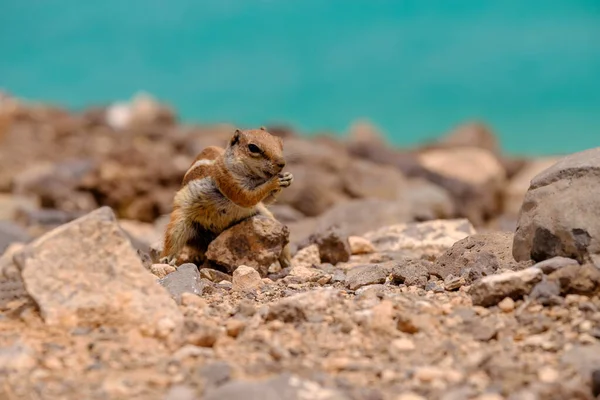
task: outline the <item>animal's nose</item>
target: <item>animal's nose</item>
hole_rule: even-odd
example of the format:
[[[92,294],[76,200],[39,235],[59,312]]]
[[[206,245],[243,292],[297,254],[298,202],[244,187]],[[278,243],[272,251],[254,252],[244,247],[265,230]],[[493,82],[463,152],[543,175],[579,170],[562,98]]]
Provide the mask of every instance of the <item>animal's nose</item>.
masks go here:
[[[283,169],[285,167],[286,163],[284,160],[279,160],[276,164],[279,168]]]

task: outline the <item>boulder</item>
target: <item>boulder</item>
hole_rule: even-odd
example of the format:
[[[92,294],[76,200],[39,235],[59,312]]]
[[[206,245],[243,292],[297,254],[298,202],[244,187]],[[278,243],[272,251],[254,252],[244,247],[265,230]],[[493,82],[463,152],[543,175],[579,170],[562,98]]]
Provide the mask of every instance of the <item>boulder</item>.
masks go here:
[[[424,177],[447,190],[453,197],[458,215],[467,218],[476,226],[480,226],[489,218],[498,214],[501,209],[500,196],[506,177],[506,173],[502,165],[494,155],[487,150],[475,147],[450,147],[446,148],[435,148],[422,151],[419,155],[419,163],[432,174]]]
[[[552,282],[557,282],[561,290],[561,294],[565,295],[570,294],[578,294],[591,296],[600,293],[600,268],[590,264],[581,265],[577,264],[569,264],[553,272],[548,276],[548,280]]]
[[[479,122],[471,122],[460,125],[451,132],[440,139],[437,143],[440,145],[451,147],[474,147],[486,150],[493,154],[499,154],[501,150],[499,141],[491,129],[484,124]]]
[[[266,277],[269,266],[278,260],[289,239],[289,231],[286,226],[277,221],[262,215],[258,215],[243,221],[222,232],[218,237],[209,244],[206,254],[208,260],[224,268],[230,275],[239,265],[245,265],[256,269],[262,277]]]
[[[377,164],[369,161],[357,159],[350,163],[347,168],[343,171],[342,176],[345,191],[355,198],[376,198],[384,200],[394,200],[400,197],[405,190],[406,184],[406,180],[400,171],[394,167]]]
[[[509,182],[504,191],[503,208],[504,213],[513,216],[518,216],[526,194],[533,178],[548,168],[555,164],[558,160],[557,158],[549,157],[543,158],[535,159],[527,163]]]
[[[396,252],[409,251],[413,253],[417,253],[424,258],[435,259],[441,255],[456,242],[476,232],[467,219],[455,219],[453,220],[437,220],[418,223],[413,223],[393,225],[369,232],[363,235],[366,239],[370,240],[379,252]]]
[[[444,280],[450,274],[464,277],[468,285],[481,277],[494,274],[498,269],[519,270],[531,266],[532,262],[516,262],[512,255],[513,234],[509,232],[487,232],[469,236],[457,242],[435,261],[430,272]]]
[[[110,207],[102,207],[78,219],[59,227],[37,239],[15,255],[14,259],[20,269],[26,290],[38,305],[43,319],[48,325],[60,326],[70,328],[76,326],[96,327],[100,325],[138,329],[144,334],[165,337],[182,328],[183,317],[166,290],[157,283],[153,275],[145,269],[126,236],[120,228]]]
[[[531,184],[527,192],[520,212],[513,245],[513,254],[516,261],[530,260],[540,261],[557,256],[562,256],[575,259],[581,263],[587,260],[595,261],[600,266],[600,222],[598,218],[600,209],[600,147],[566,156],[551,167],[542,172],[532,179]]]

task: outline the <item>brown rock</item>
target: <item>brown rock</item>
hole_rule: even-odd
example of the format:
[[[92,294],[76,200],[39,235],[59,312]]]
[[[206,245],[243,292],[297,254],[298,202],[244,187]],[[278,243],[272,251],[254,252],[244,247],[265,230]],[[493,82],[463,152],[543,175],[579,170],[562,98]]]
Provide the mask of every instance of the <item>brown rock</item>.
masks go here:
[[[600,224],[597,217],[600,213],[600,184],[600,147],[569,155],[533,178],[521,209],[514,240],[513,255],[519,261],[532,259],[536,261],[540,261],[557,256],[562,256],[575,259],[581,262],[591,259],[600,259]]]
[[[347,235],[337,226],[331,226],[325,231],[311,236],[310,241],[318,246],[320,258],[321,262],[330,263],[334,265],[340,262],[347,262],[349,259],[351,254],[351,250]]]
[[[452,148],[433,149],[425,150],[419,154],[419,161],[425,168],[435,174],[426,178],[441,186],[450,192],[454,199],[458,215],[469,219],[475,226],[479,226],[492,216],[498,214],[501,209],[500,196],[506,177],[504,168],[493,154],[486,150],[474,147],[450,147]]]
[[[513,258],[512,251],[513,234],[508,232],[489,232],[469,236],[457,242],[440,257],[435,262],[430,272],[444,279],[451,274],[458,277],[463,276],[468,284],[473,282],[482,277],[494,274],[499,269],[519,270],[531,266],[530,262],[517,263]]]
[[[60,227],[32,242],[15,257],[21,270],[26,289],[36,302],[46,323],[50,325],[70,326],[106,326],[138,328],[145,334],[164,337],[179,329],[184,319],[168,294],[142,265],[135,251],[118,225],[114,213],[107,207],[103,207],[87,215]]]
[[[257,271],[253,268],[244,265],[240,265],[233,273],[233,277],[232,282],[233,286],[233,290],[238,291],[252,291],[258,288],[262,283],[261,277]]]
[[[487,150],[493,154],[500,154],[500,144],[497,138],[490,128],[479,122],[470,122],[459,126],[451,132],[443,137],[438,142],[439,144],[451,147],[474,147]]]
[[[348,240],[350,247],[352,256],[353,255],[367,254],[374,253],[376,250],[373,244],[368,240],[362,237],[358,236],[348,236]]]
[[[475,233],[473,226],[465,219],[458,219],[454,220],[439,220],[416,223],[401,224],[388,226],[362,235],[367,239],[371,241],[379,252],[394,251],[394,252],[409,251],[420,254],[423,257],[434,259],[442,254],[456,242],[466,237]]]
[[[580,265],[576,264],[571,264],[559,269],[549,275],[547,280],[559,283],[562,295],[570,294],[593,295],[600,292],[600,268],[597,267],[591,264]]]
[[[225,268],[227,272],[231,273],[240,265],[245,265],[256,269],[262,277],[266,277],[269,266],[278,260],[284,247],[288,243],[289,237],[288,228],[279,222],[263,216],[257,216],[244,220],[225,231],[209,244],[206,254],[207,259]]]
[[[424,260],[407,259],[397,263],[392,269],[391,272],[392,279],[395,284],[404,284],[408,286],[417,286],[424,289],[429,279],[429,269],[431,266],[431,262]]]
[[[343,172],[342,177],[345,189],[353,198],[376,198],[384,200],[394,200],[399,198],[405,190],[406,184],[406,180],[400,171],[390,166],[379,165],[370,161],[362,160],[354,160]]]

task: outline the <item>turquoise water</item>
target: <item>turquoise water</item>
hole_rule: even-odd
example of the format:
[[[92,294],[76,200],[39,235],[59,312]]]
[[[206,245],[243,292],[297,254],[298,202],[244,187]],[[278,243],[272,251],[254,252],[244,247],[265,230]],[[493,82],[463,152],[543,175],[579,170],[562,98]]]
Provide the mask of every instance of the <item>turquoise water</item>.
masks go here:
[[[21,97],[51,101],[76,109],[128,97],[142,89],[173,105],[184,119],[194,122],[232,122],[244,127],[283,121],[308,132],[331,130],[344,133],[354,119],[367,118],[375,122],[394,143],[408,146],[439,135],[466,119],[478,119],[488,122],[501,138],[506,151],[534,154],[575,151],[600,144],[600,1],[444,0],[270,0],[102,0],[0,0],[0,86]]]

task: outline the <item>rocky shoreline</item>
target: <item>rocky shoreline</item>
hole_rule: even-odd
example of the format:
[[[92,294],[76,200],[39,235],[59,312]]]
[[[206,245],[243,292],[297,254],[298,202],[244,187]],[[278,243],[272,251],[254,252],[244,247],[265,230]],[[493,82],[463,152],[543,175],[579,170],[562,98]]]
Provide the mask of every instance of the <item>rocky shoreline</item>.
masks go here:
[[[0,95],[0,399],[224,399],[523,400],[600,398],[600,195],[600,147],[564,157],[516,158],[503,155],[496,137],[481,123],[464,124],[438,141],[408,150],[391,147],[368,123],[355,123],[346,138],[325,134],[307,138],[284,126],[266,127],[284,139],[287,167],[296,180],[271,208],[280,223],[256,217],[228,229],[210,244],[205,266],[185,263],[175,267],[158,263],[157,254],[174,195],[188,166],[202,147],[226,144],[233,126],[187,126],[179,123],[174,110],[143,95],[128,103],[73,112]],[[292,244],[293,266],[283,269],[276,260],[286,242]]]

